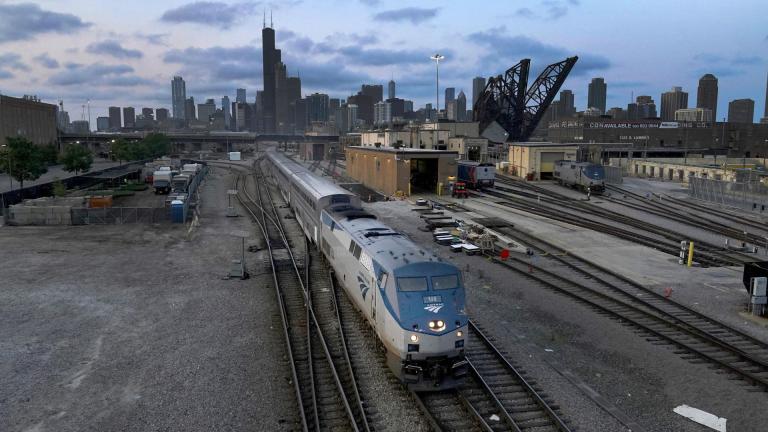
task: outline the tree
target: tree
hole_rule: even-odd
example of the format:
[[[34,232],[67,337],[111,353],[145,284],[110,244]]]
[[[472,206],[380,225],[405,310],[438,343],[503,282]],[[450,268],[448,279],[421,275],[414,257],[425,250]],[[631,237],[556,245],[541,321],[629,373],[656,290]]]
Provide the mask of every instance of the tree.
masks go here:
[[[81,171],[85,171],[89,170],[93,162],[93,157],[90,151],[83,146],[75,144],[76,145],[68,145],[64,151],[60,158],[60,162],[64,165],[64,169],[69,172],[73,172],[77,175]]]
[[[142,143],[145,145],[146,150],[146,154],[144,158],[156,158],[168,154],[170,146],[170,139],[165,134],[157,133],[151,133],[146,136]]]
[[[46,164],[51,165],[58,163],[59,156],[57,147],[53,144],[49,144],[40,147],[41,158]]]
[[[53,195],[56,197],[61,197],[65,195],[67,190],[66,186],[61,182],[62,181],[57,179],[53,184]]]
[[[110,148],[112,153],[112,157],[122,163],[122,161],[128,161],[132,159],[132,151],[131,147],[132,145],[123,140],[124,139],[119,138],[112,143]]]
[[[21,137],[12,138],[8,136],[7,141],[6,153],[4,159],[4,168],[11,176],[19,182],[23,190],[25,180],[36,180],[47,171],[47,165],[40,147],[25,138]]]

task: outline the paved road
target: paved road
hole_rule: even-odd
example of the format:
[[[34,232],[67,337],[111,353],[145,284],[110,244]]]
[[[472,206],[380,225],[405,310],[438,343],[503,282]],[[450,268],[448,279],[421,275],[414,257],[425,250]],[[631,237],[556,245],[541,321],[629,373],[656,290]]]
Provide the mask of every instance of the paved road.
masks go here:
[[[38,180],[32,181],[25,181],[24,184],[25,187],[49,182],[58,179],[62,179],[74,176],[74,174],[64,170],[62,165],[55,165],[48,168],[48,172],[41,176]],[[19,184],[14,178],[13,180],[5,173],[0,173],[0,193],[19,188]],[[104,159],[95,159],[91,169],[91,171],[95,171],[104,169],[119,165],[119,163]],[[10,186],[12,182],[13,187]]]

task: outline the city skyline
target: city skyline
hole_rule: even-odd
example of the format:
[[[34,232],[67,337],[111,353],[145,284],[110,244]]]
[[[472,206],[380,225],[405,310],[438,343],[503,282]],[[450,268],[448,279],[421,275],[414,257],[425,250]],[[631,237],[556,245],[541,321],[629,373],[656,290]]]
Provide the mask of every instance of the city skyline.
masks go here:
[[[117,5],[106,16],[80,0],[1,3],[0,9],[0,92],[11,95],[36,94],[52,104],[61,96],[72,119],[80,119],[80,106],[90,98],[93,118],[106,115],[109,106],[172,108],[168,82],[175,74],[184,76],[188,94],[197,100],[235,98],[235,88],[247,88],[250,102],[262,87],[261,32],[264,11],[272,10],[277,43],[282,47],[289,74],[301,76],[303,96],[319,91],[341,99],[355,93],[361,84],[386,84],[393,77],[400,97],[414,100],[416,107],[431,102],[434,95],[434,77],[429,55],[437,49],[447,57],[441,68],[441,93],[448,86],[464,91],[469,99],[474,76],[494,76],[526,56],[538,67],[573,54],[581,58],[563,88],[572,90],[579,110],[586,108],[588,82],[594,77],[604,77],[608,85],[607,108],[626,105],[633,95],[648,94],[658,100],[672,86],[681,86],[694,98],[699,77],[710,72],[719,79],[718,112],[725,113],[730,100],[750,98],[756,101],[755,122],[763,115],[768,37],[757,23],[768,7],[759,2],[684,11],[691,19],[685,31],[707,42],[701,49],[682,48],[673,43],[681,35],[657,31],[673,16],[668,7],[685,9],[685,5],[665,5],[664,13],[639,5],[634,14],[625,7],[586,1],[562,1],[537,4],[518,2],[506,7],[510,12],[494,17],[452,6],[426,0],[417,7],[404,7],[397,2],[373,1],[348,3],[331,2],[328,8],[315,8],[312,1],[266,4],[175,1],[161,4],[145,2]],[[631,20],[654,22],[639,40]],[[619,7],[625,24],[604,19]],[[36,27],[31,18],[46,19],[46,28]],[[600,22],[588,32],[578,29]],[[489,7],[500,7],[500,2],[484,2]]]

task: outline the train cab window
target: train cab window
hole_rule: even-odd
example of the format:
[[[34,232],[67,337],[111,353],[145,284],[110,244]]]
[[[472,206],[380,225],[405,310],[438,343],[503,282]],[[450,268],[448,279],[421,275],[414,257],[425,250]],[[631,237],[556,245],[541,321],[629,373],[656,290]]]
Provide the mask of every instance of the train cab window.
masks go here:
[[[397,282],[399,291],[405,292],[426,291],[428,290],[427,279],[426,277],[398,277]]]
[[[385,287],[387,283],[388,279],[388,274],[385,272],[383,271],[379,274],[378,283],[380,287]]]
[[[331,204],[341,203],[345,203],[346,204],[350,203],[350,199],[349,196],[345,195],[335,195],[331,197]]]
[[[459,281],[457,275],[453,275],[439,276],[432,276],[432,286],[434,290],[439,290],[454,289],[459,287]]]

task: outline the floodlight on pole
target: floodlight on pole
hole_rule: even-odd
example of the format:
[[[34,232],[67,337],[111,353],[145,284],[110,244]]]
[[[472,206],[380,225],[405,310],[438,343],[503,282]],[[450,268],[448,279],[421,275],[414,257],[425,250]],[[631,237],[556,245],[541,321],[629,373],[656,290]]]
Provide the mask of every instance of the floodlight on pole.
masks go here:
[[[429,57],[436,62],[436,104],[435,109],[436,115],[435,119],[437,123],[439,112],[439,62],[446,57],[436,52],[433,56]]]

